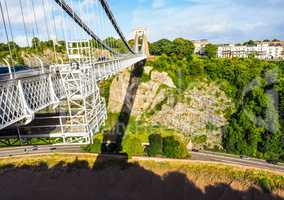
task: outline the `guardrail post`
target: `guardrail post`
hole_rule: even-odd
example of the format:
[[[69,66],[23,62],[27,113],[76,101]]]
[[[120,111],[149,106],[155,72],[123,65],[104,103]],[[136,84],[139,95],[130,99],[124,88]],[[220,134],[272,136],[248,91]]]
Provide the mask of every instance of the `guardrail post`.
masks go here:
[[[58,105],[59,101],[58,97],[57,97],[55,92],[54,90],[54,86],[52,80],[51,74],[48,75],[49,87],[51,98],[52,104],[55,104],[53,108],[54,108]]]
[[[20,97],[23,108],[24,113],[27,120],[25,123],[26,124],[30,123],[33,119],[34,117],[34,113],[30,108],[28,105],[26,100],[25,97],[22,85],[21,80],[18,80],[17,85],[19,92],[19,97]]]

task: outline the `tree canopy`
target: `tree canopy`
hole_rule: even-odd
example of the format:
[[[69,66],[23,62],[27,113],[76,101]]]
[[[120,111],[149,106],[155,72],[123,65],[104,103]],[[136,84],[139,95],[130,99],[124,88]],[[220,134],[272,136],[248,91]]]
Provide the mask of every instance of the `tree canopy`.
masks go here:
[[[206,56],[208,56],[210,58],[215,58],[217,56],[217,52],[218,48],[216,45],[212,44],[207,44],[205,47],[205,52]]]
[[[189,40],[181,38],[178,38],[172,41],[166,39],[162,39],[158,41],[151,44],[150,45],[150,53],[153,55],[162,55],[164,54],[168,56],[175,56],[179,59],[191,59],[192,56],[194,52],[194,44]]]
[[[176,55],[172,55],[168,56],[164,54],[158,57],[153,61],[149,61],[148,64],[154,67],[155,70],[162,71],[166,71],[172,78],[178,90],[182,91],[186,89],[191,81],[206,78],[219,84],[220,88],[231,98],[235,105],[235,109],[224,114],[228,119],[228,123],[224,128],[223,143],[223,147],[227,152],[257,157],[267,159],[280,159],[284,160],[284,94],[284,62],[275,62],[260,60],[253,58],[245,58],[221,59],[195,56],[191,59],[178,59]]]

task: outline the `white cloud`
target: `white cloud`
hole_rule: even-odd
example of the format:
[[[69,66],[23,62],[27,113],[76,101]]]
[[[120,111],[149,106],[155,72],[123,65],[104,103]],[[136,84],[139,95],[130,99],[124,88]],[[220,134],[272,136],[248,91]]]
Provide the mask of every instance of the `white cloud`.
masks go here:
[[[161,8],[165,6],[166,2],[166,0],[153,0],[152,7],[155,9]]]
[[[284,39],[284,20],[280,20],[284,18],[284,0],[252,0],[248,1],[242,0],[237,1],[233,0],[206,0],[177,0],[177,1],[165,6],[152,8],[147,7],[137,9],[133,13],[133,27],[144,26],[148,28],[150,32],[150,37],[151,41],[163,38],[187,37],[192,39],[207,38],[215,42],[240,41],[250,39],[258,39],[279,37]]]

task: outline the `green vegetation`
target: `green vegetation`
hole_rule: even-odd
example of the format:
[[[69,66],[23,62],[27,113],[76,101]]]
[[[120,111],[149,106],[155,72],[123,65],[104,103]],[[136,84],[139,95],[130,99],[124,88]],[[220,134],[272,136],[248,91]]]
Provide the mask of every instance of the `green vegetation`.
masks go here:
[[[235,109],[226,111],[225,115],[230,122],[224,127],[223,146],[226,151],[230,153],[246,155],[266,159],[279,160],[284,160],[284,125],[283,121],[284,105],[284,62],[272,62],[249,58],[218,59],[213,56],[202,57],[187,55],[180,59],[176,51],[171,50],[171,42],[166,40],[161,40],[151,46],[151,52],[158,57],[153,61],[148,61],[148,65],[152,66],[155,70],[167,72],[174,82],[177,87],[177,91],[181,92],[188,88],[193,82],[204,79],[217,83],[220,87],[233,102],[235,105]],[[207,129],[214,129],[214,125],[207,124]],[[279,98],[275,98],[274,92],[278,93]],[[253,45],[251,41],[247,45]],[[275,107],[279,101],[279,106]]]
[[[103,141],[103,136],[102,134],[98,134],[94,137],[93,144],[88,145],[84,147],[83,148],[84,151],[91,153],[101,153]]]
[[[190,156],[186,147],[185,143],[179,139],[173,136],[170,136],[163,138],[163,155],[169,158],[189,158]]]
[[[140,139],[136,137],[132,134],[129,134],[125,136],[122,143],[122,151],[126,153],[130,157],[134,155],[136,156],[140,156],[144,155],[144,148]]]
[[[207,135],[197,135],[199,136],[195,136],[192,138],[192,142],[195,144],[202,144],[206,143],[208,138]]]
[[[105,99],[106,103],[107,106],[108,104],[110,93],[110,89],[113,79],[114,78],[110,78],[106,80],[105,80],[100,83],[100,90],[101,96]]]
[[[206,125],[206,129],[210,131],[213,131],[218,129],[219,128],[215,126],[217,125],[215,125],[211,122],[209,121]]]
[[[185,141],[181,138],[179,138],[175,136],[169,136],[163,137],[159,134],[153,134],[149,136],[149,145],[146,150],[148,155],[153,157],[156,156],[164,156],[170,158],[190,158],[190,155],[187,150]]]
[[[252,40],[250,40],[248,41],[243,43],[243,45],[252,46],[256,46],[256,42]]]
[[[0,62],[6,65],[7,63],[3,61],[6,60],[12,65],[19,64],[27,64],[23,62],[25,58],[36,55],[36,56],[41,57],[44,55],[46,50],[48,50],[53,53],[54,49],[58,55],[57,56],[61,54],[65,54],[66,52],[66,46],[65,41],[59,41],[55,44],[52,40],[44,41],[40,41],[40,39],[36,37],[32,39],[32,43],[31,47],[21,47],[14,42],[2,43],[0,43]],[[53,60],[54,61],[56,59],[52,53],[52,58],[48,58]],[[12,63],[11,57],[13,58],[13,62]]]
[[[143,82],[147,82],[151,80],[151,74],[152,73],[148,74],[144,72],[142,75],[143,76],[139,79]]]
[[[163,144],[162,146],[163,142],[163,137],[162,139],[161,135],[157,134],[153,134],[149,136],[149,147],[147,149],[147,154],[152,157],[157,156],[159,156],[163,154],[163,149],[162,151]]]
[[[216,45],[212,44],[207,44],[205,47],[205,55],[209,57],[210,58],[215,58],[217,56],[217,52],[218,48]]]
[[[149,125],[144,121],[138,121],[132,116],[129,121],[125,134],[122,141],[122,153],[125,153],[130,156],[140,156],[144,155],[155,156],[164,156],[174,158],[188,158],[189,156],[187,152],[186,145],[186,141],[183,135],[176,131],[163,127],[159,125],[155,126]],[[101,128],[100,133],[95,136],[93,143],[82,148],[85,151],[91,153],[101,153],[102,145],[104,135],[107,139],[109,137],[108,132],[109,134],[115,125],[116,125],[119,115],[115,113],[110,113],[104,127]],[[150,143],[149,147],[144,149],[143,144]],[[173,153],[168,152],[173,150]]]
[[[172,41],[165,39],[160,40],[151,44],[150,47],[150,53],[154,55],[162,55],[164,54],[170,56],[174,56],[178,58],[176,59],[188,59],[190,60],[192,55],[194,51],[194,47],[193,43],[189,40],[187,40],[182,38],[178,38]]]
[[[266,192],[270,193],[272,190],[272,182],[269,178],[265,177],[261,178],[259,178],[258,182],[259,186],[263,189],[264,192]]]
[[[142,143],[149,143],[149,136],[153,134],[159,134],[163,137],[175,135],[183,137],[182,136],[182,134],[174,130],[158,125],[150,125],[146,122],[141,119],[142,120],[136,120],[136,118],[132,116],[131,116],[125,133],[125,137],[129,134],[130,134],[134,135],[137,139],[138,137]],[[103,127],[101,127],[100,133],[109,133],[117,123],[119,114],[117,113],[108,113],[108,117]]]
[[[184,139],[181,134],[171,130],[158,126],[151,126],[144,122],[136,122],[134,117],[130,117],[130,122],[127,129],[122,142],[122,152],[127,154],[130,157],[135,156],[139,156],[148,155],[153,157],[156,156],[163,156],[171,158],[189,158],[190,156],[186,148],[186,143]],[[101,133],[96,135],[94,139],[93,144],[82,147],[83,150],[90,153],[101,153],[103,142],[103,133],[107,135],[107,134],[115,124],[119,114],[110,114],[105,126],[101,129]],[[149,143],[150,145],[144,149],[142,143]]]
[[[121,39],[117,39],[113,37],[109,37],[107,38],[103,41],[115,51],[119,52],[120,53],[128,53],[128,49],[127,48]]]
[[[40,58],[46,56],[54,62],[57,61],[53,53],[55,51],[58,57],[62,58],[63,60],[67,58],[64,56],[66,53],[66,46],[65,41],[57,41],[56,44],[53,40],[43,41],[36,37],[33,37],[31,43],[31,47],[21,47],[14,42],[0,43],[0,62],[6,65],[7,64],[4,59],[8,61],[11,65],[20,64],[28,64],[24,62],[24,58],[30,57],[35,55]],[[115,51],[121,53],[127,53],[128,49],[127,48],[121,39],[117,39],[112,37],[108,37],[103,41],[108,45]],[[90,40],[91,45],[97,45],[97,42],[94,40]],[[129,41],[129,44],[133,46],[133,41]],[[14,61],[12,64],[11,55]]]

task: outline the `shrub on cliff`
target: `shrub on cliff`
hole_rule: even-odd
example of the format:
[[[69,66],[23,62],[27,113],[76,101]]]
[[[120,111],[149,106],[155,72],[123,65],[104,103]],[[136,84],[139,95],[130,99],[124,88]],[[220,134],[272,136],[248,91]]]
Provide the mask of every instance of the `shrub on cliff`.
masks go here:
[[[103,140],[103,135],[101,134],[97,134],[99,135],[96,135],[93,141],[93,144],[87,145],[86,148],[85,146],[83,150],[90,153],[101,153],[102,146]]]
[[[148,156],[153,156],[151,157],[161,155],[163,154],[162,148],[163,140],[160,134],[153,134],[149,136],[149,142],[150,144],[148,148],[147,147],[147,152]]]
[[[134,134],[128,134],[123,140],[122,144],[122,148],[123,152],[127,153],[129,157],[134,156],[139,156],[144,154],[144,148],[143,148],[141,140],[133,135]]]
[[[171,136],[163,138],[163,155],[169,158],[176,158],[180,159],[185,158],[189,158],[190,156],[190,155],[187,150],[185,143],[173,136]]]

